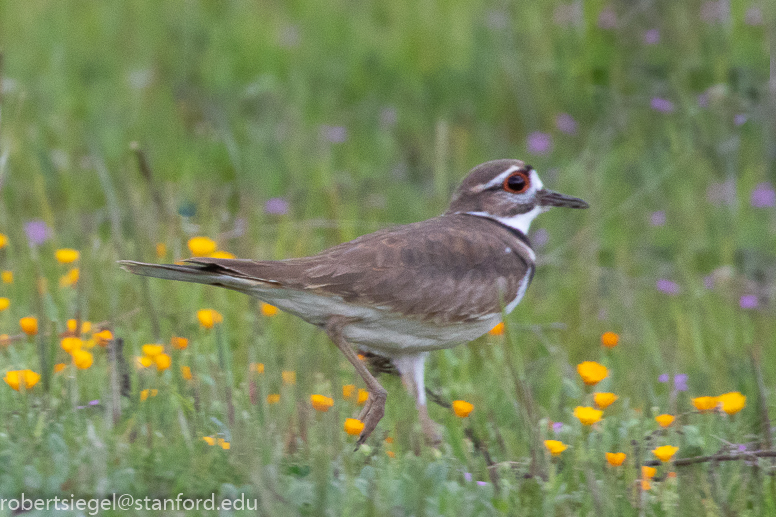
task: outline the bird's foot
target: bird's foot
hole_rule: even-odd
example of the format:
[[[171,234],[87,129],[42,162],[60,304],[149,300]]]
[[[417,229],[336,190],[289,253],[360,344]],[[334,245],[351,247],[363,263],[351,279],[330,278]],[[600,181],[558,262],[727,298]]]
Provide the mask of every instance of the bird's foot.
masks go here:
[[[364,423],[364,428],[356,444],[356,451],[362,445],[375,429],[377,425],[384,415],[385,409],[385,404],[387,397],[387,390],[381,389],[374,392],[370,392],[369,397],[364,408],[358,418]]]

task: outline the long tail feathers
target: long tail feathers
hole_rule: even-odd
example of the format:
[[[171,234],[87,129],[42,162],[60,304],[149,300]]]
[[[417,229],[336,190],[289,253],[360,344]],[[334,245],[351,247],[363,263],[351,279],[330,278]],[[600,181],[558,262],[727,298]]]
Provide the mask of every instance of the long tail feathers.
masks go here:
[[[119,265],[125,270],[139,275],[157,278],[214,285],[242,291],[248,288],[256,286],[256,281],[229,275],[222,272],[207,271],[205,266],[199,265],[155,264],[138,262],[129,260],[120,260]]]

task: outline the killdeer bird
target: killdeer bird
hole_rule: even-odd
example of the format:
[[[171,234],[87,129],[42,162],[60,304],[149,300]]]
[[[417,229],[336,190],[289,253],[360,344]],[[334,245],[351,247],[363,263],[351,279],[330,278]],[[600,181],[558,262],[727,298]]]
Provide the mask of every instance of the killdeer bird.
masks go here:
[[[468,342],[486,333],[517,306],[534,276],[535,254],[526,235],[533,218],[552,207],[587,208],[585,201],[545,189],[534,168],[519,160],[502,159],[475,166],[455,192],[449,208],[443,215],[423,221],[378,231],[330,248],[314,256],[273,261],[213,258],[193,258],[180,265],[120,261],[121,266],[132,273],[159,278],[208,284],[243,292],[293,314],[325,330],[365,382],[370,396],[359,417],[365,425],[357,444],[362,445],[383,416],[387,393],[358,357],[352,345],[390,359],[397,368],[406,387],[414,394],[423,430],[431,442],[439,442],[435,426],[427,413],[423,366],[429,352]]]

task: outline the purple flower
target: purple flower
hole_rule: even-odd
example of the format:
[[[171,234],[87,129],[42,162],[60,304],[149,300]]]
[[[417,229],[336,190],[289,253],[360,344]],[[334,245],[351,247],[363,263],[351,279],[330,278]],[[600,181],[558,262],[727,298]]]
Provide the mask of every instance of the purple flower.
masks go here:
[[[737,445],[737,450],[739,453],[743,453],[747,451],[747,446],[744,444],[741,444]]]
[[[688,374],[678,374],[674,376],[674,390],[678,392],[679,391],[687,391],[688,389],[687,382],[688,378]]]
[[[653,97],[650,103],[651,108],[658,112],[665,113],[671,113],[675,111],[675,107],[673,102],[667,99],[657,97]]]
[[[477,485],[480,486],[488,486],[489,483],[484,481],[477,481]]]
[[[744,18],[744,22],[748,25],[752,26],[756,26],[763,25],[764,22],[762,10],[758,7],[750,7],[746,12]]]
[[[666,222],[666,215],[664,211],[656,211],[651,214],[650,221],[651,226],[664,226]]]
[[[572,135],[576,134],[577,130],[577,123],[574,118],[570,115],[566,113],[561,113],[557,115],[555,120],[556,126],[561,132]]]
[[[327,141],[331,143],[344,143],[348,137],[346,128],[342,126],[322,125],[321,128],[321,134],[323,138]]]
[[[40,245],[50,238],[51,234],[50,230],[44,221],[40,220],[33,220],[26,223],[24,227],[29,243],[32,246]]]
[[[546,229],[540,228],[533,233],[531,237],[532,244],[535,249],[540,249],[544,247],[547,243],[549,239],[549,235]]]
[[[659,382],[663,383],[667,383],[669,379],[669,375],[666,373],[659,375],[658,380]]]
[[[528,135],[527,140],[527,148],[529,153],[540,155],[544,155],[550,152],[552,148],[552,138],[549,134],[537,131]]]
[[[665,279],[658,279],[656,283],[656,288],[660,291],[664,293],[669,295],[674,296],[679,294],[681,290],[679,284],[671,280]]]
[[[703,284],[706,289],[713,289],[715,284],[714,274],[709,274],[703,278]]]
[[[657,29],[651,29],[644,32],[643,40],[645,44],[650,45],[657,44],[660,40],[660,31]]]
[[[562,431],[563,427],[563,423],[561,422],[554,422],[552,425],[552,430],[555,435],[559,434]]]
[[[759,302],[757,296],[752,294],[746,294],[741,296],[739,302],[739,306],[743,309],[754,309],[759,306]]]
[[[289,204],[284,198],[269,198],[265,203],[264,209],[265,213],[273,215],[284,215],[288,213],[289,209]]]
[[[707,108],[709,104],[709,97],[708,93],[705,92],[700,94],[697,97],[697,102],[700,108]]]
[[[471,482],[472,480],[472,474],[469,472],[464,472],[463,477],[464,475],[464,480],[467,482]]]
[[[776,192],[770,183],[764,182],[757,185],[751,194],[750,201],[753,208],[768,208],[776,206]]]
[[[614,10],[610,7],[606,7],[600,12],[598,19],[598,27],[602,29],[612,29],[616,28],[618,23],[617,16]]]
[[[719,22],[725,21],[730,18],[729,3],[725,0],[720,0],[718,1],[707,1],[701,6],[700,15],[701,20],[708,23]]]
[[[734,117],[734,125],[736,126],[740,126],[744,124],[748,119],[748,116],[745,114],[736,114]]]

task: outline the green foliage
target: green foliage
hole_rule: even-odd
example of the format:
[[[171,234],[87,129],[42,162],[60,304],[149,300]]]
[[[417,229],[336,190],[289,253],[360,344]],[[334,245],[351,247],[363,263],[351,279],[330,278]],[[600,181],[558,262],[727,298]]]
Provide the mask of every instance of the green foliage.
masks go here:
[[[2,370],[42,369],[43,381],[25,393],[0,385],[0,495],[108,497],[115,493],[160,499],[185,497],[248,498],[270,515],[762,515],[776,512],[772,459],[750,455],[769,449],[775,363],[776,213],[768,200],[776,183],[776,101],[769,89],[768,38],[776,40],[776,12],[768,2],[654,2],[647,7],[629,2],[492,2],[206,1],[46,2],[0,2],[0,230],[9,240],[0,251],[0,269],[14,272],[14,282],[0,284],[0,295],[12,301],[0,316]],[[360,409],[341,395],[342,385],[355,383],[354,372],[319,331],[286,314],[263,316],[254,300],[226,290],[143,280],[116,268],[117,259],[172,261],[188,256],[187,239],[206,234],[236,256],[272,259],[306,255],[378,228],[427,218],[442,212],[457,181],[482,160],[521,157],[536,167],[548,187],[584,198],[592,207],[583,213],[555,210],[536,221],[531,233],[540,258],[536,278],[524,301],[507,321],[507,333],[431,355],[427,381],[443,400],[467,399],[476,409],[466,420],[433,403],[429,413],[441,425],[445,443],[437,452],[423,444],[413,402],[396,379],[381,379],[390,393],[386,416],[367,446],[356,452],[341,423]],[[90,321],[124,340],[118,361],[95,345],[93,367],[78,371],[58,343],[70,317]],[[661,465],[649,491],[639,491],[640,466],[656,462],[649,450],[666,443],[680,447],[676,459],[747,452],[746,460]],[[735,415],[695,413],[690,398],[732,391],[747,395],[747,408]],[[611,391],[620,396],[594,428],[583,427],[571,414],[576,405],[592,405],[592,391]],[[164,343],[173,365],[164,372],[134,367],[143,343]],[[574,367],[587,359],[606,364],[611,375],[595,388],[583,386]],[[59,286],[69,268],[52,258],[61,246],[81,250],[77,285]],[[207,306],[222,312],[225,321],[210,331],[197,327],[196,311]],[[30,246],[24,225],[35,219],[47,224],[51,238]],[[18,319],[36,314],[41,332],[33,339],[18,333]],[[331,411],[316,414],[308,402],[312,392],[335,398]],[[551,437],[571,447],[551,458],[541,443]],[[621,344],[609,351],[600,347],[602,332],[617,331]],[[683,416],[664,431],[652,418],[662,412]],[[623,467],[608,467],[604,452],[627,452]],[[288,201],[287,215],[264,210],[272,197]],[[688,392],[675,389],[675,374],[688,374]],[[190,338],[186,350],[171,349],[173,335]],[[296,385],[282,382],[281,371],[297,372]],[[191,367],[193,380],[182,378],[182,365]]]

